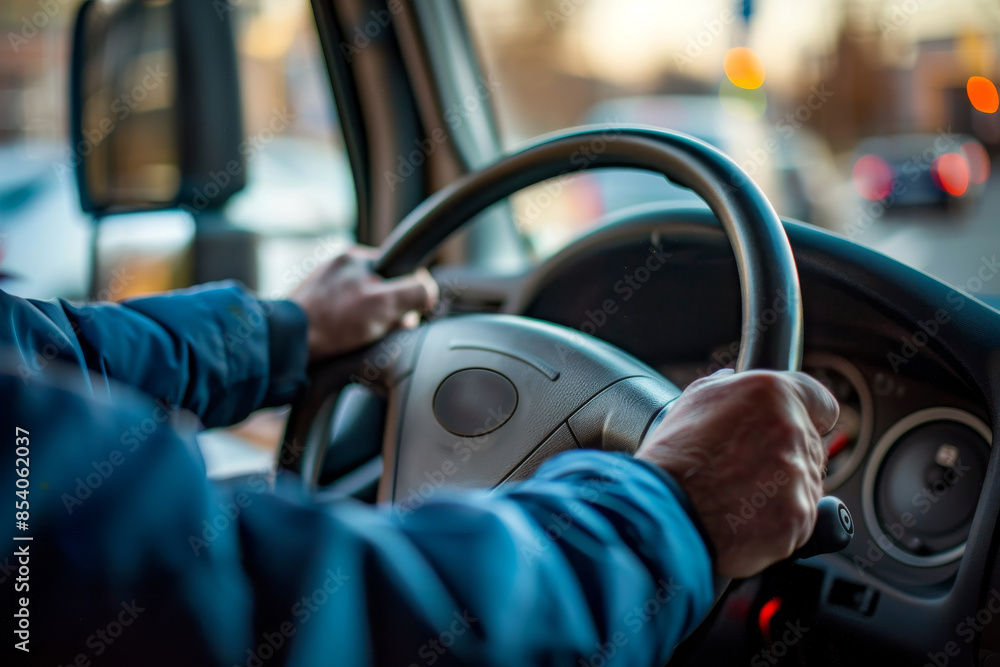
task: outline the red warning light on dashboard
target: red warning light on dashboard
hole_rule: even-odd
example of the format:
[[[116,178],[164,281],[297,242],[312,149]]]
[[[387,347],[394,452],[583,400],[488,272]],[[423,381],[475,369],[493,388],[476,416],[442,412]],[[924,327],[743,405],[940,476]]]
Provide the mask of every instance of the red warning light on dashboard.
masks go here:
[[[761,607],[758,617],[758,625],[765,642],[770,643],[771,627],[772,619],[782,606],[782,600],[779,596],[771,599]]]

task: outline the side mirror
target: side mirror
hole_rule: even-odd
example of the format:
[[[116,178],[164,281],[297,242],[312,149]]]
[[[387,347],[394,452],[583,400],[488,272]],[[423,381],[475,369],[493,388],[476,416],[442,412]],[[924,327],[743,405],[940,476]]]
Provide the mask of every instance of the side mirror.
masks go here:
[[[195,213],[220,207],[246,184],[245,161],[240,149],[244,139],[237,61],[228,3],[202,0],[88,0],[80,8],[75,24],[71,74],[71,159],[76,175],[82,208],[98,217],[113,213],[183,207]]]

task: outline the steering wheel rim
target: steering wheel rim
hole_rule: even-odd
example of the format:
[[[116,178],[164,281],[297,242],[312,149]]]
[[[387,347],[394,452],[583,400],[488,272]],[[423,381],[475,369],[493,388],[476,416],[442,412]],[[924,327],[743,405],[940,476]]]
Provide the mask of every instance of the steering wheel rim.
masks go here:
[[[802,308],[798,279],[791,248],[777,214],[761,190],[732,159],[704,142],[683,134],[646,127],[604,126],[574,129],[545,137],[475,173],[465,176],[425,201],[407,216],[384,243],[373,268],[386,277],[400,276],[419,267],[444,240],[483,210],[523,188],[557,176],[599,168],[636,168],[656,172],[701,196],[722,223],[735,253],[743,294],[742,343],[735,369],[798,370],[802,351]],[[301,474],[307,491],[316,492],[327,445],[316,434],[316,423],[324,420],[338,392],[351,382],[369,384],[391,401],[403,383],[422,378],[417,357],[446,355],[456,347],[433,343],[434,333],[447,328],[453,317],[425,325],[403,345],[397,345],[404,334],[398,334],[359,353],[336,359],[311,369],[312,384],[307,392],[294,404],[278,466]],[[602,440],[616,443],[610,449],[633,451],[663,406],[680,392],[655,371],[616,348],[573,331],[571,340],[561,328],[508,316],[480,316],[494,319],[495,328],[463,318],[475,330],[474,337],[519,336],[523,332],[557,345],[578,347],[593,359],[601,359],[593,372],[616,368],[618,380],[659,378],[660,386],[629,387],[632,403],[645,405],[646,413],[631,418],[643,422],[625,434],[600,431]],[[392,448],[387,427],[384,443],[385,469],[393,469],[393,488],[386,493],[385,476],[381,476],[379,497],[396,500],[402,486],[399,457],[405,449],[400,441]],[[366,379],[360,369],[371,367],[388,344],[404,350],[371,379]],[[517,358],[518,352],[480,345],[479,355],[495,353]],[[541,451],[557,433],[554,427],[544,442],[534,441],[529,451]],[[434,418],[410,411],[409,421],[432,422]],[[422,386],[422,394],[436,396],[441,385]],[[507,479],[479,477],[480,484],[495,485]],[[647,415],[651,404],[659,404],[652,417]],[[595,402],[602,389],[586,399]],[[402,412],[393,420],[398,430]],[[529,351],[520,360],[536,358]],[[572,408],[581,412],[585,401]],[[464,336],[453,331],[445,336]],[[490,368],[490,363],[472,364]],[[523,345],[537,344],[525,339]]]
[[[803,333],[801,295],[793,253],[779,218],[763,191],[735,161],[709,144],[685,134],[651,127],[607,125],[582,127],[543,136],[522,149],[456,181],[419,205],[397,226],[383,244],[374,269],[384,277],[396,277],[414,271],[448,237],[481,211],[522,189],[548,179],[589,170],[607,168],[633,168],[656,172],[701,196],[720,221],[735,253],[743,294],[741,344],[735,369],[799,370],[801,363]]]

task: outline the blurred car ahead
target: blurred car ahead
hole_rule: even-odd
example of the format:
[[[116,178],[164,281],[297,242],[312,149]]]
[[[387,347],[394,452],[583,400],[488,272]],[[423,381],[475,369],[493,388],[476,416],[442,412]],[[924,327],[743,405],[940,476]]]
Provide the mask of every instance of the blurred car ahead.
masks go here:
[[[938,134],[919,133],[866,138],[858,143],[853,157],[852,178],[858,194],[868,200],[882,203],[886,209],[917,208],[945,209],[956,212],[964,211],[980,199],[990,174],[990,163],[988,155],[982,144],[971,136],[943,132]]]

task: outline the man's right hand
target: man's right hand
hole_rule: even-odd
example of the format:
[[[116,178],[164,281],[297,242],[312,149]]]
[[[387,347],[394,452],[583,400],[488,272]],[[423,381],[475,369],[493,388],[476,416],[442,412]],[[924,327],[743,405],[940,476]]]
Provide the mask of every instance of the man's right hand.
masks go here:
[[[419,321],[419,312],[431,309],[438,300],[438,285],[424,268],[412,274],[392,279],[385,279],[373,272],[372,264],[378,255],[377,249],[353,245],[307,277],[288,297],[300,306],[307,316],[309,358],[313,361],[356,350],[381,338],[397,327],[415,327]]]
[[[716,551],[715,569],[718,575],[735,578],[751,576],[788,557],[808,540],[814,529],[827,456],[820,438],[836,424],[840,409],[834,396],[814,378],[799,372],[748,371],[738,374],[725,370],[691,384],[671,407],[663,421],[647,437],[635,456],[654,463],[672,475],[686,492]]]

